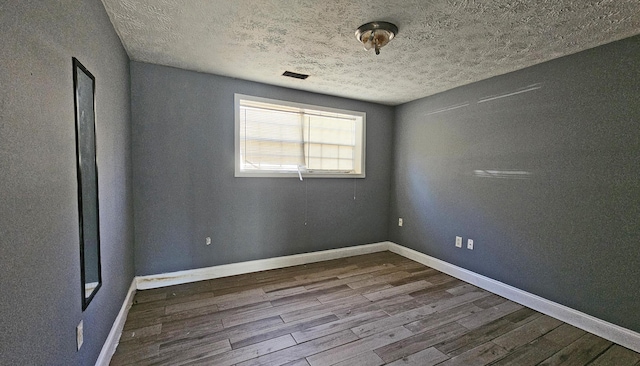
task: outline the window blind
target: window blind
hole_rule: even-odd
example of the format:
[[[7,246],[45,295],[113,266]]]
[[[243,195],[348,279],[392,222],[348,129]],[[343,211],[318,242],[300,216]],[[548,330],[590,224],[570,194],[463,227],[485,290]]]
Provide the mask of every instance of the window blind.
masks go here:
[[[301,170],[310,174],[362,174],[364,115],[359,112],[355,115],[305,107],[267,103],[263,101],[240,99],[237,112],[237,128],[239,148],[239,171],[250,172],[297,172]]]

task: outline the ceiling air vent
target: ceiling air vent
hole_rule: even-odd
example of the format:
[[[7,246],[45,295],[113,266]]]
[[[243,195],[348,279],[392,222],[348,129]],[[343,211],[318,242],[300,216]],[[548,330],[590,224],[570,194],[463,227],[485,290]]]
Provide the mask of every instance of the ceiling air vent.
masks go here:
[[[285,76],[303,80],[309,77],[310,76],[306,74],[302,74],[289,71],[286,71],[281,75]]]

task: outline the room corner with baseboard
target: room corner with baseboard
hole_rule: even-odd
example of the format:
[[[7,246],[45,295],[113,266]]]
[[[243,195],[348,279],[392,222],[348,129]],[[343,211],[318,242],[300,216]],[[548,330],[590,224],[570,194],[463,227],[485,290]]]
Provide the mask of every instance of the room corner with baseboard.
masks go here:
[[[384,251],[390,251],[473,285],[564,322],[640,353],[640,333],[616,325],[508,285],[465,269],[389,241],[365,245],[269,259],[184,271],[137,277],[133,282],[117,319],[98,359],[97,365],[107,365],[116,348],[135,291],[151,289],[209,280],[223,277],[296,266]]]
[[[640,67],[634,60],[640,55],[640,37],[632,37],[402,105],[396,109],[392,206],[390,217],[404,217],[404,226],[390,225],[390,240],[404,246],[633,331],[640,331],[640,320],[637,309],[639,280],[636,274],[640,259],[635,243],[640,236],[640,226],[630,223],[637,219],[640,200],[637,182],[640,169],[636,161],[640,153],[637,142],[640,117],[635,79]],[[455,247],[456,236],[463,238],[463,248]],[[446,106],[457,105],[467,101],[464,107],[448,110]],[[467,239],[475,240],[473,250],[467,249]]]

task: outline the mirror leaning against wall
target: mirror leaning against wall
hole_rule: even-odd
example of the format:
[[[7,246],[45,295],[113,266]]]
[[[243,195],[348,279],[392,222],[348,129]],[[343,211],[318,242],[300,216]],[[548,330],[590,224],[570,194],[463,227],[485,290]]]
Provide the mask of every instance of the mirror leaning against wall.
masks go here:
[[[78,204],[80,255],[82,309],[85,310],[101,286],[99,218],[98,191],[98,174],[96,154],[95,107],[95,78],[77,59],[73,58],[74,99],[75,115],[78,194]]]

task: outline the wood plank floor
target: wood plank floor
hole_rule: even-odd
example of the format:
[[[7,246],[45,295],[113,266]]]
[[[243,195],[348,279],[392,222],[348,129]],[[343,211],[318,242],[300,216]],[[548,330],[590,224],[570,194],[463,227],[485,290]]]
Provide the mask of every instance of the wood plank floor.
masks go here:
[[[591,334],[390,252],[383,252],[336,260],[137,292],[111,365],[277,365],[300,366],[335,365],[347,366],[408,365],[519,365],[589,365],[640,366],[639,354]]]

